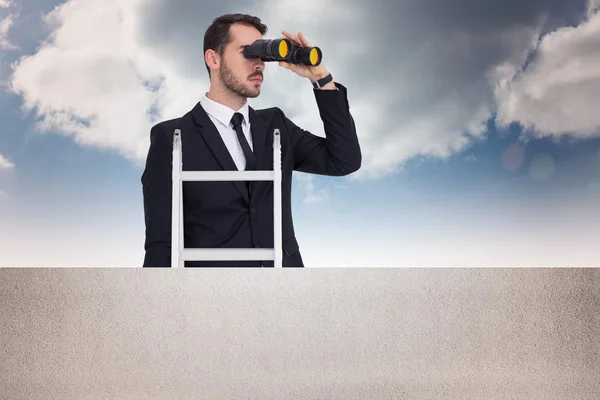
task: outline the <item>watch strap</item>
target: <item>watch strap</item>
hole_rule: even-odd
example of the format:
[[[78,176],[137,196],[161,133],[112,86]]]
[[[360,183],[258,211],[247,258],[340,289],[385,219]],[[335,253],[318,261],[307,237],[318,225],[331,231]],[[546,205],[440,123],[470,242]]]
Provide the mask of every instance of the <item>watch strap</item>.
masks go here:
[[[333,80],[332,74],[330,72],[327,76],[315,82],[313,82],[313,87],[316,89],[318,89],[327,84]]]

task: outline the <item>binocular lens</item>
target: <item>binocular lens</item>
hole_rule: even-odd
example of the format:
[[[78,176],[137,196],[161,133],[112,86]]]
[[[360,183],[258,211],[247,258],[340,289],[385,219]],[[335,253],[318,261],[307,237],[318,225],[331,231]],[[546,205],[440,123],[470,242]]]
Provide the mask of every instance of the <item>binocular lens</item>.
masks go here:
[[[259,58],[263,61],[267,62],[272,61],[283,61],[295,64],[301,64],[309,66],[316,66],[321,63],[322,53],[318,47],[303,48],[296,45],[287,38],[270,40],[264,39],[257,40],[245,48],[243,53],[246,58],[251,59]]]
[[[312,65],[316,65],[320,60],[320,56],[318,51],[316,48],[312,48],[310,52],[310,62]]]
[[[284,58],[288,56],[289,51],[289,47],[287,41],[285,40],[281,40],[279,44],[279,55]]]

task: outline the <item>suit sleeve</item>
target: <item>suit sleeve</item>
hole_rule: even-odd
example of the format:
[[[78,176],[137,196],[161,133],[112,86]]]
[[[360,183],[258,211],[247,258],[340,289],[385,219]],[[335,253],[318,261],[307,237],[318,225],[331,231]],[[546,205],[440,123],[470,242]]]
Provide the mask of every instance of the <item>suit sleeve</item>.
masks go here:
[[[321,118],[324,124],[325,138],[317,136],[297,126],[281,112],[285,125],[291,136],[294,148],[294,170],[308,173],[332,176],[342,176],[350,174],[358,170],[361,165],[362,157],[354,121],[349,110],[346,87],[338,83],[334,83],[339,90],[321,90],[313,89]]]
[[[172,188],[172,144],[162,129],[158,126],[154,126],[151,130],[150,137],[150,144],[144,172],[142,176],[143,197],[145,221],[145,254],[143,267],[170,267],[171,259],[171,220]]]

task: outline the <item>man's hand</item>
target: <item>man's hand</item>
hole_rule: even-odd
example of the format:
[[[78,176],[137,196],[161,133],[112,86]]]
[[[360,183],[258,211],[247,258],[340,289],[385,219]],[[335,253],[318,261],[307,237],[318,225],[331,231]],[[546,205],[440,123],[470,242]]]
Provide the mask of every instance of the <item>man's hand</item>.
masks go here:
[[[300,64],[294,64],[286,62],[279,62],[279,66],[287,69],[302,77],[308,78],[311,82],[315,82],[320,79],[326,77],[329,73],[326,67],[321,63],[320,65],[313,67]],[[311,45],[300,31],[297,36],[283,30],[282,34],[293,42],[298,46],[303,48],[312,46]],[[333,81],[322,87],[326,88],[331,85],[335,89]]]

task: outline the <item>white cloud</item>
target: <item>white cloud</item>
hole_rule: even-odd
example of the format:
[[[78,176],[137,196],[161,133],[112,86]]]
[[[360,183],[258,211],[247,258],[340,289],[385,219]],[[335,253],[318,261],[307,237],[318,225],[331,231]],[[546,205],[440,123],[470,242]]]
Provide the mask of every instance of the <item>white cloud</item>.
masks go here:
[[[7,36],[8,32],[10,28],[13,24],[15,15],[12,14],[0,20],[0,50],[14,49],[17,47],[9,42]],[[0,8],[9,8],[12,4],[10,0],[0,0]]]
[[[303,202],[306,204],[315,204],[320,203],[329,199],[330,195],[329,191],[325,188],[317,188],[315,184],[315,176],[311,174],[301,173],[295,173],[294,176],[299,184],[299,188],[303,189]]]
[[[600,0],[589,0],[586,12],[587,13],[586,15],[588,18],[597,12],[600,8]]]
[[[0,153],[0,169],[10,169],[14,168],[14,163],[2,155]]]
[[[10,169],[14,169],[15,166],[13,162],[8,159],[1,154],[0,155],[0,171]],[[8,197],[6,193],[6,192],[0,189],[0,200],[6,199]]]
[[[131,159],[139,161],[145,158],[148,143],[149,129],[156,117],[148,116],[154,106],[159,118],[180,112],[196,102],[201,87],[200,82],[181,79],[165,60],[153,56],[152,51],[138,43],[136,33],[139,1],[102,3],[77,0],[65,3],[53,10],[46,18],[46,22],[55,27],[53,37],[33,55],[22,58],[14,67],[14,72],[9,83],[11,90],[23,96],[23,108],[28,111],[35,109],[41,118],[37,126],[43,131],[51,130],[72,137],[79,143],[118,151]]]
[[[14,169],[15,166],[13,162],[12,162],[1,154],[0,155],[0,172],[1,170],[10,169]],[[0,200],[3,200],[7,198],[7,193],[0,189]]]
[[[497,75],[500,79],[496,91],[498,106],[497,121],[502,127],[514,122],[520,123],[532,136],[559,136],[567,134],[580,138],[587,138],[600,135],[600,115],[597,110],[600,99],[600,13],[598,0],[589,2],[586,19],[577,26],[560,28],[544,36],[532,46],[533,60],[524,69],[515,62],[498,67]]]
[[[15,14],[11,14],[0,20],[0,50],[13,50],[19,48],[8,40],[8,32],[14,23]]]

